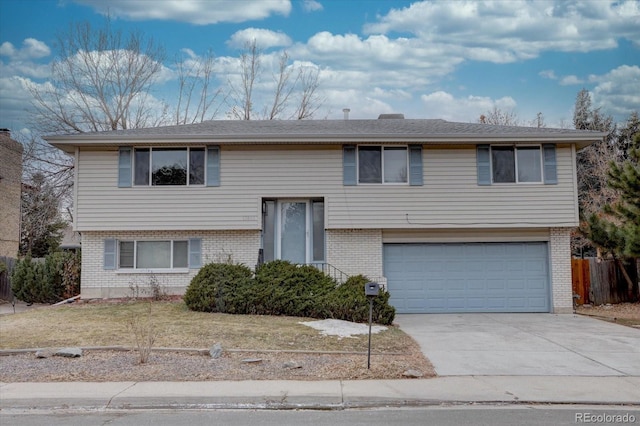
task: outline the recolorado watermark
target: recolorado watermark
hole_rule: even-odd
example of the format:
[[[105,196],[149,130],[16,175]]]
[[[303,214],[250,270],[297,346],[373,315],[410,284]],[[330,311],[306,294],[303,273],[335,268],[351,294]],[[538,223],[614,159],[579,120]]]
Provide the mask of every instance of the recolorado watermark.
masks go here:
[[[603,424],[617,424],[636,423],[636,416],[632,414],[628,413],[622,414],[612,414],[583,412],[575,413],[575,422],[578,423]]]

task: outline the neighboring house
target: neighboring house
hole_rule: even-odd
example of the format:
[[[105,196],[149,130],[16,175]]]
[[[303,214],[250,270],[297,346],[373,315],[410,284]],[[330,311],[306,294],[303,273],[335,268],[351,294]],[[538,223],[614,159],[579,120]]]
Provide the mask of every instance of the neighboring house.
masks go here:
[[[75,230],[82,233],[82,298],[122,297],[128,292],[130,283],[153,272],[172,293],[182,293],[203,263],[232,261],[254,267],[259,260],[284,259],[299,263],[329,264],[347,274],[363,274],[387,286],[398,312],[571,312],[570,232],[578,223],[575,151],[603,138],[605,133],[574,130],[499,126],[430,120],[401,119],[393,115],[372,120],[266,121],[211,121],[198,124],[48,137],[50,143],[75,157]]]
[[[0,129],[0,256],[5,256],[14,258],[18,255],[20,235],[21,205],[22,157],[23,149],[22,144],[12,139],[8,129]]]

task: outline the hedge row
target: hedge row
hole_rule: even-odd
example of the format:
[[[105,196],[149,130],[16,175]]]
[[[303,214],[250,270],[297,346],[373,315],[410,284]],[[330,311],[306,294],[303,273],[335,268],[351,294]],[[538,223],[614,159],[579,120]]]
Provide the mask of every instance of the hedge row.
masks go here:
[[[80,255],[69,252],[55,252],[46,256],[43,262],[37,262],[28,257],[17,261],[13,269],[11,276],[12,291],[16,298],[28,303],[54,303],[80,294]]]
[[[338,285],[333,279],[314,267],[306,265],[298,266],[287,261],[278,260],[261,265],[254,275],[250,269],[242,265],[212,263],[204,266],[192,280],[184,296],[184,300],[189,309],[197,311],[239,314],[274,315],[296,316],[325,319],[330,318],[359,322],[368,322],[369,314],[369,302],[364,294],[364,286],[368,279],[362,275],[351,277],[342,285]],[[374,299],[373,310],[373,321],[380,324],[391,325],[395,315],[395,309],[388,303],[389,294],[383,290],[380,295]]]

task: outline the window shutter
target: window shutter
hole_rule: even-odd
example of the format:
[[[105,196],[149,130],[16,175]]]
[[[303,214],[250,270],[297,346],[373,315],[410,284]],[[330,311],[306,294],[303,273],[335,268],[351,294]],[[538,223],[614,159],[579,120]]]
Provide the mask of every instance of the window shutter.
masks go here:
[[[558,184],[557,173],[556,150],[555,144],[543,144],[543,160],[544,180],[544,184]]]
[[[422,145],[409,145],[409,182],[411,186],[423,186],[423,170],[422,149]]]
[[[220,146],[207,146],[207,186],[220,186]]]
[[[201,238],[194,238],[189,240],[189,268],[195,269],[202,267],[201,254]]]
[[[132,187],[132,147],[121,147],[119,148],[118,177],[118,187]]]
[[[116,261],[117,250],[116,249],[117,245],[115,239],[104,239],[104,262],[103,269],[108,270],[112,270],[116,269],[117,262]]]
[[[478,185],[491,185],[491,175],[490,152],[490,145],[477,145],[477,181]]]
[[[356,152],[356,145],[344,145],[343,148],[343,185],[348,186],[353,186],[357,184]]]

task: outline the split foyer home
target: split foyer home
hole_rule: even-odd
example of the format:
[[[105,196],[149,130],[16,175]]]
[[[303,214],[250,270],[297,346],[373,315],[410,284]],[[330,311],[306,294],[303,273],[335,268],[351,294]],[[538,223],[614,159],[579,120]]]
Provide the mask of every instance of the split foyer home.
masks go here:
[[[450,122],[437,119],[407,119],[396,113],[369,120],[263,121],[210,121],[196,124],[47,137],[48,142],[75,157],[74,227],[82,237],[82,298],[125,297],[131,284],[154,274],[171,293],[182,294],[201,266],[209,262],[235,262],[254,268],[259,262],[282,258],[300,264],[313,264],[342,277],[361,273],[386,286],[399,313],[480,312],[570,312],[572,308],[570,232],[578,223],[576,151],[605,137],[599,132]]]

